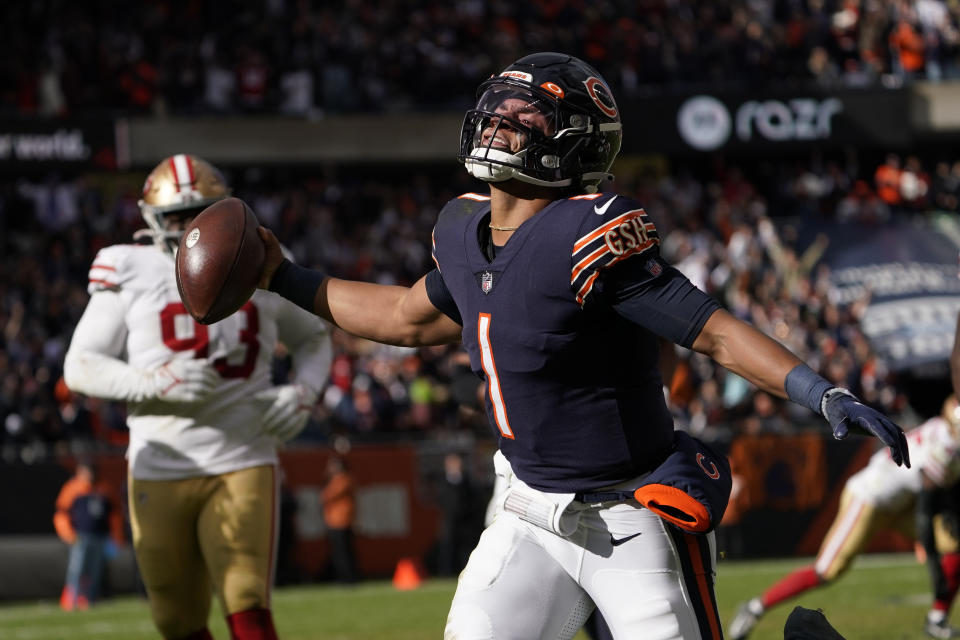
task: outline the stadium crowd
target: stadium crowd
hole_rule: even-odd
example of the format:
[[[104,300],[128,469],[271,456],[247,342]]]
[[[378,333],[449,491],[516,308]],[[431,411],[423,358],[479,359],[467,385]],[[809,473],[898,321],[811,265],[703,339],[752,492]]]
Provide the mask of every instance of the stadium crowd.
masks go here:
[[[8,115],[74,116],[100,112],[121,114],[272,113],[317,117],[327,113],[410,109],[467,108],[480,81],[527,50],[556,50],[591,60],[621,97],[700,85],[753,87],[764,84],[811,81],[825,85],[902,84],[916,79],[937,80],[960,77],[960,5],[942,0],[726,0],[706,3],[693,0],[537,0],[533,2],[413,0],[389,3],[270,0],[261,3],[211,2],[72,3],[59,0],[5,4],[1,10],[5,28],[0,66],[0,108]]]
[[[839,307],[830,296],[829,269],[817,262],[830,243],[823,235],[804,246],[799,243],[799,221],[845,219],[867,225],[939,209],[957,211],[960,198],[960,166],[935,166],[929,173],[916,158],[900,159],[892,154],[874,168],[860,168],[837,161],[781,164],[775,174],[750,172],[734,165],[711,167],[708,177],[680,169],[624,163],[613,188],[637,196],[661,231],[663,254],[701,288],[718,298],[730,310],[786,344],[820,372],[895,416],[905,409],[906,398],[859,328],[860,303]],[[33,460],[78,444],[123,445],[126,436],[122,406],[70,394],[60,379],[64,350],[87,300],[86,273],[93,256],[102,245],[132,241],[134,231],[144,226],[136,204],[142,175],[93,175],[74,178],[56,177],[7,183],[0,192],[0,438],[3,456]],[[274,230],[299,261],[338,276],[381,282],[411,283],[432,267],[428,237],[440,206],[453,196],[478,188],[458,165],[414,168],[406,176],[369,169],[335,170],[229,169],[236,193],[249,201],[264,224]],[[479,383],[459,348],[437,347],[417,350],[376,345],[336,331],[333,373],[302,439],[326,440],[342,433],[357,441],[397,437],[487,436],[488,428],[477,399]],[[789,430],[811,417],[794,413],[796,406],[772,398],[683,349],[671,386],[671,406],[680,425],[709,439],[727,440],[739,431]],[[288,361],[279,351],[274,377],[284,378]],[[883,191],[893,174],[899,176],[897,189]]]
[[[851,86],[960,77],[960,4],[938,0],[731,0],[703,3],[686,0],[538,0],[529,4],[472,0],[388,3],[270,0],[260,4],[155,1],[80,7],[60,0],[4,5],[5,49],[0,68],[0,116],[48,116],[276,113],[319,117],[325,113],[468,108],[478,82],[525,50],[560,50],[590,59],[621,96],[694,88],[810,81]],[[960,163],[891,154],[879,160],[807,157],[741,167],[731,162],[690,169],[621,160],[616,188],[642,201],[664,237],[664,256],[735,313],[782,341],[830,379],[847,385],[867,401],[897,415],[906,402],[857,325],[862,304],[838,308],[830,298],[829,271],[814,264],[829,245],[824,237],[801,245],[795,220],[823,219],[875,224],[897,216],[960,208]],[[0,181],[0,441],[4,455],[31,459],[78,440],[122,445],[125,440],[124,412],[119,405],[75,396],[60,382],[64,350],[86,303],[86,270],[99,247],[130,240],[143,223],[137,205],[143,174],[48,175]],[[328,167],[306,169],[227,168],[236,190],[302,262],[351,279],[412,282],[431,267],[428,234],[444,201],[479,186],[457,165],[412,167],[407,171]],[[486,420],[477,409],[478,383],[459,349],[444,347],[415,350],[377,346],[338,332],[332,377],[304,438],[326,439],[340,432],[362,439],[452,430],[487,434]],[[760,394],[691,353],[683,353],[671,384],[671,403],[680,424],[707,437],[729,438],[733,429],[787,429],[797,408]],[[278,352],[276,378],[284,378],[288,361]]]

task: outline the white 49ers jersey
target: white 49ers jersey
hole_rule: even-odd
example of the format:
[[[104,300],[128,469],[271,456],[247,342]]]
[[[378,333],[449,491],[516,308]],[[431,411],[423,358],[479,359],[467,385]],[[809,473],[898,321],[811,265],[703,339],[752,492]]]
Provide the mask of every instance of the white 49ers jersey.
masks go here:
[[[960,444],[946,420],[938,416],[930,419],[906,433],[912,465],[909,469],[905,467],[899,467],[892,461],[888,449],[879,450],[871,458],[867,466],[848,479],[847,488],[861,499],[880,508],[898,509],[909,504],[924,487],[924,476],[937,486],[946,487],[960,479]]]
[[[330,354],[326,323],[269,291],[258,290],[238,312],[217,323],[207,326],[196,323],[182,304],[176,286],[173,257],[154,245],[116,245],[100,250],[91,266],[89,288],[91,299],[71,342],[70,351],[85,349],[126,361],[132,373],[154,370],[177,358],[204,358],[220,373],[219,387],[202,401],[190,404],[151,399],[128,403],[129,447],[127,454],[133,477],[156,480],[218,474],[276,461],[276,441],[261,431],[261,419],[270,402],[254,398],[255,394],[271,386],[271,367],[276,343],[281,340],[294,356],[298,382],[318,391],[328,375]],[[97,388],[95,383],[83,386],[92,388],[95,396]]]

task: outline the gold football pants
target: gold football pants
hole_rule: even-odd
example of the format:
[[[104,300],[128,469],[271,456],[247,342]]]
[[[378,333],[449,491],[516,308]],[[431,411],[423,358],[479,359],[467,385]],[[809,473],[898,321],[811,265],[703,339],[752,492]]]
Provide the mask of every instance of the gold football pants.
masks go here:
[[[911,539],[915,539],[915,499],[897,509],[879,508],[856,497],[848,489],[843,490],[838,513],[821,545],[814,567],[817,574],[825,580],[830,581],[835,579],[850,567],[855,557],[863,551],[878,532],[885,530],[896,531]],[[957,539],[943,526],[939,515],[934,518],[934,529],[937,549],[941,553],[955,553],[959,547]]]
[[[206,626],[211,606],[211,589],[216,593],[225,616],[254,608],[268,608],[273,578],[276,539],[278,494],[275,466],[270,465],[250,468],[224,474],[168,481],[154,481],[129,478],[129,501],[134,549],[147,592],[155,625],[165,638],[184,637]]]

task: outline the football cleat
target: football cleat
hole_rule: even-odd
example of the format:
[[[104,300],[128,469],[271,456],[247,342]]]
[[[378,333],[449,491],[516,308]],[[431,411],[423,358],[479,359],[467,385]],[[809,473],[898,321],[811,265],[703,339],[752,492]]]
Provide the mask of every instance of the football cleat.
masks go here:
[[[812,610],[797,605],[789,616],[785,624],[783,636],[784,640],[844,640],[844,638],[837,630],[833,628],[820,609]]]
[[[729,633],[732,640],[742,640],[747,638],[763,614],[763,606],[758,598],[754,598],[739,607],[736,614],[730,624],[728,628]]]
[[[933,621],[927,617],[925,624],[924,630],[927,636],[932,638],[943,639],[960,638],[960,632],[950,626],[948,620],[945,618],[937,622]]]

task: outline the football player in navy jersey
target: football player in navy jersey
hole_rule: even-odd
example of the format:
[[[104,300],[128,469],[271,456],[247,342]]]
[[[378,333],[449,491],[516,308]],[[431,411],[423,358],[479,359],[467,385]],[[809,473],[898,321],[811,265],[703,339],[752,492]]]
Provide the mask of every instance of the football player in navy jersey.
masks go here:
[[[500,448],[494,462],[501,481],[497,515],[485,531],[461,575],[446,624],[446,640],[572,638],[596,606],[617,638],[721,638],[713,586],[715,559],[713,529],[725,508],[730,482],[727,460],[674,427],[663,397],[657,350],[661,337],[702,353],[771,394],[792,399],[827,418],[837,439],[853,431],[880,437],[898,463],[910,465],[907,444],[899,427],[815,373],[779,343],[731,315],[660,257],[658,232],[639,204],[625,195],[598,192],[622,143],[620,112],[601,74],[579,59],[553,52],[525,56],[479,86],[477,104],[463,119],[459,158],[472,175],[489,184],[489,194],[466,193],[446,204],[433,230],[434,269],[409,288],[334,279],[284,261],[273,233],[261,228],[268,257],[259,283],[354,334],[384,343],[414,346],[461,341],[486,388],[486,409]]]

